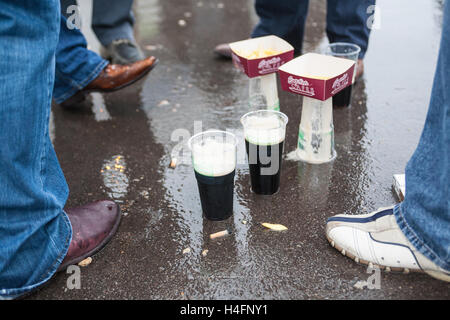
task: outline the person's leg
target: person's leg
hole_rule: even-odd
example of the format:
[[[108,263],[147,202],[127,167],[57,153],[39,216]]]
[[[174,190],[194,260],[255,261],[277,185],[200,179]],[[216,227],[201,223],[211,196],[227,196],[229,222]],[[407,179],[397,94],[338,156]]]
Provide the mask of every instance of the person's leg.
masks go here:
[[[368,46],[370,31],[367,24],[370,15],[367,11],[369,7],[375,5],[375,0],[328,0],[327,5],[327,26],[326,31],[330,43],[339,42],[347,42],[355,44],[361,47],[361,50],[359,58],[363,59],[367,50]]]
[[[62,14],[63,14],[67,19],[71,13],[72,15],[72,11],[68,12],[67,11],[68,7],[73,5],[77,5],[77,1],[75,0],[60,0],[60,5]]]
[[[64,258],[68,249],[72,234],[70,222],[63,210],[68,194],[68,188],[49,137],[49,118],[55,67],[55,53],[60,23],[59,0],[18,1],[14,0],[3,0],[0,9],[0,101],[0,161],[2,167],[0,177],[0,298],[14,298],[32,290],[48,280],[53,275]]]
[[[114,40],[125,39],[134,41],[133,29],[134,21],[134,17],[132,11],[133,0],[95,0],[93,3],[92,28],[102,45],[106,47],[111,44]]]
[[[438,279],[450,281],[450,179],[450,77],[448,71],[450,67],[450,3],[446,1],[441,45],[428,114],[418,146],[406,168],[406,191],[404,201],[399,205],[389,208],[384,208],[370,214],[358,215],[337,215],[328,219],[326,229],[327,238],[333,247],[357,262],[376,265],[386,270],[411,271],[424,271]]]
[[[140,60],[125,66],[111,64],[96,53],[87,49],[87,42],[80,30],[68,28],[66,17],[62,16],[60,30],[61,28],[56,54],[56,76],[53,94],[54,101],[64,107],[70,107],[78,105],[83,101],[87,92],[102,92],[118,90],[132,84],[151,70],[156,64],[157,60],[153,57]],[[71,1],[60,1],[64,5],[71,5]]]
[[[101,57],[96,53],[87,49],[87,43],[81,32],[76,28],[71,30],[67,27],[66,18],[62,15],[61,22],[59,40],[56,52],[56,76],[53,97],[57,103],[62,103],[85,87],[95,79],[96,79],[109,62]]]
[[[439,59],[435,76],[430,105],[426,121],[418,146],[406,167],[406,192],[404,202],[394,210],[397,221],[402,231],[413,245],[424,255],[436,264],[450,272],[450,123],[450,3],[446,1],[444,19]]]
[[[102,45],[101,51],[101,55],[116,64],[130,64],[136,62],[145,58],[145,56],[134,38],[133,29],[134,19],[132,9],[133,0],[95,0],[93,6],[92,27]]]
[[[260,19],[251,34],[252,38],[268,35],[276,35],[290,43],[294,48],[294,54],[297,55],[301,54],[304,34],[304,28],[308,10],[309,0],[282,0],[278,1],[266,0],[255,0],[255,10]],[[231,49],[227,42],[218,45],[214,48],[214,52],[221,58],[231,59]]]
[[[309,2],[308,0],[281,0],[277,1],[269,0],[255,0],[255,9],[260,20],[252,32],[251,37],[256,37],[273,34],[282,38],[294,46],[296,54],[300,54],[302,50],[302,46],[304,34],[304,30],[307,14]]]

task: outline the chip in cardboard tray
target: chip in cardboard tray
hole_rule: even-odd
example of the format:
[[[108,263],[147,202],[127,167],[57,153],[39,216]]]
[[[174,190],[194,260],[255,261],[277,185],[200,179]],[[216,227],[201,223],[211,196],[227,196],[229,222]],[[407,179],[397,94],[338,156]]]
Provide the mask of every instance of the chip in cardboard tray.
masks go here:
[[[250,78],[260,76],[277,72],[279,67],[293,58],[294,48],[286,41],[274,35],[271,35],[235,42],[229,44],[232,51],[232,55],[233,63]]]

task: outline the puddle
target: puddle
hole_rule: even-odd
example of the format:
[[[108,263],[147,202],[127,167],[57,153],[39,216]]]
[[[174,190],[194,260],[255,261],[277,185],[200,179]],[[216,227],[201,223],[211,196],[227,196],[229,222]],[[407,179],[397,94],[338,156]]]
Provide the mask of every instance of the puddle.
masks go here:
[[[124,157],[121,155],[116,155],[105,161],[100,171],[103,178],[104,185],[107,189],[107,193],[109,197],[119,203],[123,202],[123,198],[127,195],[129,183],[129,180],[126,174],[126,163]]]
[[[108,196],[130,208],[133,213],[120,229],[112,246],[124,251],[123,255],[110,255],[115,264],[109,270],[117,281],[114,288],[89,288],[78,295],[94,298],[106,296],[145,298],[287,299],[316,298],[384,298],[386,294],[400,298],[415,297],[428,280],[417,276],[413,280],[388,276],[381,289],[368,294],[352,288],[356,280],[366,279],[365,270],[347,260],[329,246],[324,236],[324,223],[333,213],[360,214],[395,201],[391,190],[392,174],[401,172],[417,144],[425,117],[437,56],[440,22],[439,1],[407,0],[377,0],[382,9],[381,29],[373,31],[369,51],[365,59],[365,77],[354,85],[352,107],[333,110],[337,157],[333,162],[319,165],[287,161],[283,162],[281,189],[274,197],[260,197],[251,193],[240,117],[248,111],[248,79],[226,61],[215,58],[212,51],[216,43],[246,39],[255,21],[252,0],[223,2],[223,9],[216,5],[221,1],[136,1],[138,40],[147,52],[160,58],[160,64],[134,89],[124,90],[117,101],[108,100],[109,114],[101,95],[92,97],[95,120],[90,111],[75,113],[55,110],[56,127],[50,123],[52,139],[56,135],[57,149],[72,187],[72,201],[84,202],[85,188],[75,185],[79,175],[91,172],[89,163],[102,163],[86,181],[89,189],[97,187],[99,170]],[[212,222],[203,219],[198,190],[186,141],[193,133],[208,129],[229,130],[237,135],[239,140],[234,199],[234,215],[226,221]],[[319,51],[328,43],[324,36],[326,0],[310,2],[305,51]],[[289,116],[286,137],[285,156],[296,147],[301,113],[301,98],[279,90],[281,111]],[[264,222],[285,225],[289,229],[280,233],[266,230],[260,224]],[[212,241],[208,235],[228,228],[234,231],[231,235]],[[438,284],[432,284],[436,296],[447,292]],[[171,157],[179,156],[177,168],[169,168]],[[94,268],[90,276],[93,282],[102,273]],[[124,109],[121,105],[128,100],[133,101],[133,109]],[[72,149],[73,140],[81,142],[79,150]],[[422,24],[409,18],[420,16]],[[181,27],[178,20],[186,21]]]
[[[289,203],[283,203],[284,195],[266,198],[260,198],[250,192],[249,179],[243,132],[239,119],[251,109],[248,103],[248,78],[233,67],[231,63],[213,61],[211,50],[198,46],[202,39],[192,38],[194,33],[204,37],[197,29],[202,23],[188,18],[182,35],[196,42],[188,44],[166,26],[164,18],[159,30],[168,30],[165,43],[157,37],[147,43],[163,43],[156,53],[165,57],[144,84],[141,94],[142,108],[148,118],[150,129],[157,142],[165,147],[165,155],[158,164],[163,178],[161,182],[166,191],[165,198],[176,226],[171,235],[177,241],[180,258],[170,263],[174,267],[193,280],[187,289],[193,296],[209,290],[217,297],[226,297],[239,288],[247,292],[252,288],[260,292],[277,288],[279,283],[271,281],[261,281],[277,270],[286,278],[290,277],[288,258],[280,251],[273,251],[278,234],[263,232],[260,222],[282,223],[287,210],[297,216],[295,201],[304,198],[304,194],[312,192],[317,196],[311,196],[306,205],[312,204],[315,208],[324,210],[329,202],[329,187],[332,183],[333,165],[326,165],[317,170],[300,164],[293,167],[284,166],[286,171],[299,181],[293,186],[291,181],[282,181],[282,187],[300,190]],[[194,134],[209,129],[227,130],[237,135],[239,141],[238,149],[234,199],[234,215],[224,222],[210,222],[203,218],[197,185],[192,166],[190,153],[185,142]],[[210,241],[209,234],[230,228],[234,233],[217,241]],[[296,217],[284,223],[289,228],[295,227]],[[175,170],[168,167],[172,158],[178,158]],[[180,7],[180,14],[192,10],[187,7]],[[157,10],[164,15],[168,9],[164,6]],[[299,123],[292,123],[296,137]],[[293,97],[289,103],[299,104],[298,98]],[[201,254],[205,250],[209,250],[206,258]],[[250,16],[249,12],[240,12],[244,16]],[[281,111],[285,112],[286,106],[281,105]],[[189,249],[188,253],[182,255],[184,249]],[[214,11],[213,16],[222,14]],[[296,139],[291,147],[296,145]]]

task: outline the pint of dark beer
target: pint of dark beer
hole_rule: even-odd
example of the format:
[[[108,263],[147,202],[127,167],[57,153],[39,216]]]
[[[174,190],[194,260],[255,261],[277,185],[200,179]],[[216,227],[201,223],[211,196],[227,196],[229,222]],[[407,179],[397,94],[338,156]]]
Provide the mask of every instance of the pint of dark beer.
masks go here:
[[[286,126],[288,119],[286,115],[280,112],[271,110],[258,110],[246,114],[240,119],[244,129],[245,142],[249,166],[252,191],[257,194],[268,195],[274,194],[279,190],[283,148],[284,145]]]
[[[205,217],[210,220],[224,220],[231,216],[233,212],[233,203],[234,181],[236,162],[236,152],[237,140],[233,134],[223,131],[205,131],[190,138],[188,144],[192,154],[192,161],[200,195],[202,210]]]
[[[325,51],[325,54],[333,56],[347,59],[355,61],[356,64],[351,85],[347,87],[340,92],[333,96],[333,107],[348,107],[351,103],[352,91],[353,83],[355,82],[356,74],[357,63],[361,49],[358,45],[342,42],[336,42],[328,45]]]

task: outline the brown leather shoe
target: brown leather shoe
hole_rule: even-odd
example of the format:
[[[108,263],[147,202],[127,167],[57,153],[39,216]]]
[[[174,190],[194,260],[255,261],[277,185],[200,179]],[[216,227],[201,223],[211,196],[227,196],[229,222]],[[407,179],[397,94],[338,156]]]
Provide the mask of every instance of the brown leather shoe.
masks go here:
[[[228,43],[223,43],[225,44],[220,44],[215,47],[214,51],[219,57],[227,59],[231,59],[231,49]]]
[[[117,230],[121,219],[120,207],[114,201],[98,201],[83,206],[65,210],[72,225],[72,240],[66,255],[58,270],[62,271],[71,265],[76,264],[101,250],[110,240]]]
[[[83,101],[87,93],[94,92],[111,92],[119,90],[132,84],[139,80],[154,68],[158,61],[159,60],[152,56],[128,65],[108,64],[101,72],[96,79],[89,83],[86,87],[79,91],[73,96],[60,104],[62,107],[71,107]]]

